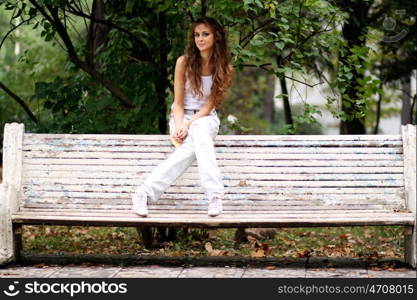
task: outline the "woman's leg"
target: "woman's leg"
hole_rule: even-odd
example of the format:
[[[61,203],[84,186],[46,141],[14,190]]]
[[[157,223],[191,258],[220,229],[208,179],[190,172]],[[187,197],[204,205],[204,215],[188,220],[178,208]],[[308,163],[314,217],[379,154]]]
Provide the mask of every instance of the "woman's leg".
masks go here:
[[[219,129],[220,121],[216,115],[211,114],[207,116],[199,118],[192,123],[189,130],[189,135],[192,141],[194,148],[196,157],[198,162],[198,166],[201,183],[204,189],[207,197],[209,201],[215,197],[222,199],[224,194],[224,186],[222,182],[221,174],[216,161],[214,146],[214,141]]]
[[[187,141],[187,137],[182,144],[176,148],[176,149],[169,157],[169,158],[157,166],[147,177],[145,181],[141,187],[152,200],[158,200],[165,190],[181,175],[189,168],[196,158],[192,144],[190,141]]]
[[[180,176],[189,168],[196,158],[192,141],[188,135],[184,140],[167,159],[157,166],[147,177],[142,185],[138,190],[143,191],[153,200],[158,200],[165,190]],[[175,124],[172,116],[170,117],[169,124],[170,132],[175,132]],[[190,115],[185,115],[184,118],[187,119],[191,117]]]

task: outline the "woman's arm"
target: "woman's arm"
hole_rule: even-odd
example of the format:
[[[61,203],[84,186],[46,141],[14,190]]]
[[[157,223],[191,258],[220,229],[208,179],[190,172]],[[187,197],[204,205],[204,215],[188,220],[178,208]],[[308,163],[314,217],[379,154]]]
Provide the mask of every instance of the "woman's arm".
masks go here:
[[[184,111],[184,100],[185,78],[185,65],[186,61],[184,56],[180,56],[176,62],[174,78],[174,99],[173,110],[172,108],[175,124],[175,128],[180,128],[183,123]]]
[[[210,95],[206,102],[194,116],[189,120],[184,123],[189,127],[193,121],[201,117],[203,117],[210,114],[210,113],[214,107],[214,102],[212,97]]]

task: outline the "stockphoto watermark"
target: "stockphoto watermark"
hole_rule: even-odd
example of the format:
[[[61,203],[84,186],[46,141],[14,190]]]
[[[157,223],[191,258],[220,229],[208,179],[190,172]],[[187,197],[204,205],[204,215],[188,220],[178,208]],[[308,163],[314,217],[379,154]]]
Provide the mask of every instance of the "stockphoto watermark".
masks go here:
[[[404,9],[399,9],[394,11],[394,16],[391,16],[385,15],[382,25],[384,32],[384,36],[382,40],[383,42],[392,43],[397,42],[401,40],[407,35],[408,31],[409,30],[403,29],[400,30],[399,26],[397,26],[397,21],[401,21],[404,16],[406,12]],[[413,20],[413,24],[414,22],[416,20]]]
[[[53,294],[68,295],[73,297],[79,294],[126,294],[128,290],[127,287],[127,283],[108,283],[104,281],[91,283],[83,281],[67,283],[68,282],[40,282],[35,280],[31,282],[20,283],[19,281],[14,281],[7,286],[3,291],[3,295],[11,297],[14,297],[20,294],[32,295],[41,294]]]

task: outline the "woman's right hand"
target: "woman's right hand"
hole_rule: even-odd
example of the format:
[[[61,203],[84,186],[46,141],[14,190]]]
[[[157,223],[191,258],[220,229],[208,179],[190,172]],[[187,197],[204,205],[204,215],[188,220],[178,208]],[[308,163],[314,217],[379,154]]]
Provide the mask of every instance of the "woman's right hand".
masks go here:
[[[177,146],[176,143],[179,144],[183,143],[182,142],[182,140],[178,139],[175,132],[173,133],[172,133],[170,137],[171,137],[171,139],[173,142],[175,146]]]
[[[188,134],[188,130],[189,128],[187,123],[184,123],[176,129],[172,136],[177,142],[182,143],[187,136]]]

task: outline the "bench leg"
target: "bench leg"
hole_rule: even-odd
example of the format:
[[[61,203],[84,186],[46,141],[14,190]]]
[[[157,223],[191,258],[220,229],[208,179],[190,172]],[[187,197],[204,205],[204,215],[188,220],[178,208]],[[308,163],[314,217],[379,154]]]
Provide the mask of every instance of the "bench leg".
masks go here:
[[[22,248],[22,224],[13,224],[13,246],[15,262],[20,260],[20,255]]]
[[[408,124],[406,125],[401,125],[401,132],[403,141],[404,171],[404,180],[405,192],[406,208],[414,214],[414,224],[412,232],[407,232],[405,235],[405,261],[410,264],[414,268],[416,268],[416,258],[417,252],[416,245],[417,241],[416,232],[417,228],[416,213],[416,173],[416,129],[417,127],[413,125]]]
[[[417,240],[416,229],[414,226],[412,229],[405,230],[405,262],[410,264],[415,270],[416,268],[417,244]]]
[[[136,227],[137,232],[141,235],[141,236],[146,248],[149,249],[153,249],[154,233],[152,229],[152,228],[145,226],[140,226]]]
[[[7,190],[4,184],[0,184],[0,265],[6,264],[15,260],[13,242],[14,244],[13,234],[12,223],[8,207],[6,202],[7,196]]]
[[[246,232],[245,231],[245,227],[238,227],[235,232],[235,236],[234,237],[235,241],[234,246],[235,249],[239,249],[241,243],[246,242],[248,241]]]

